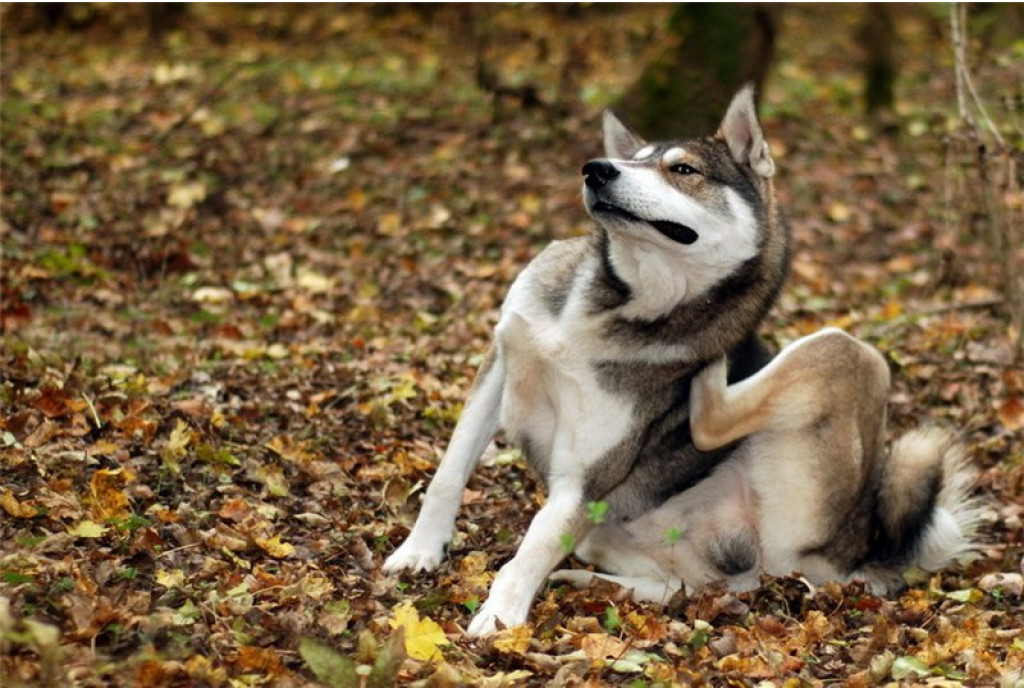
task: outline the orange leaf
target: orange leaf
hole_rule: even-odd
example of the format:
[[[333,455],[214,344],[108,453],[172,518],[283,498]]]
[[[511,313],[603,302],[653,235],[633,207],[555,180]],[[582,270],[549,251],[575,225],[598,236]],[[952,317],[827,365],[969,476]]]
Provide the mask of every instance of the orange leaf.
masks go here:
[[[129,505],[129,501],[123,490],[128,481],[134,477],[129,472],[122,468],[115,470],[109,470],[101,469],[94,472],[90,481],[90,489],[92,497],[92,513],[95,518],[101,520],[111,517],[124,517],[127,513],[126,509]]]
[[[998,416],[1001,423],[1008,431],[1014,432],[1024,428],[1024,407],[1021,396],[1014,395],[1008,398],[1000,407],[998,411]]]
[[[39,398],[32,402],[33,406],[47,417],[52,419],[61,417],[69,413],[71,410],[69,403],[70,397],[64,390],[48,386],[41,389]]]
[[[236,662],[242,671],[255,671],[272,674],[280,674],[285,670],[279,655],[271,649],[249,646],[241,646],[238,651],[238,657]]]
[[[237,498],[233,498],[226,501],[221,507],[217,514],[222,518],[236,522],[242,521],[250,514],[251,510],[249,506],[244,499]]]

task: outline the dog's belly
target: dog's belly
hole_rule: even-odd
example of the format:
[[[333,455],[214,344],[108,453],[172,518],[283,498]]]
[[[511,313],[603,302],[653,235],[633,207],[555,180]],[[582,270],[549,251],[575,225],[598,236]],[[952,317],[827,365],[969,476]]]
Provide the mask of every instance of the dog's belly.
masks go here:
[[[512,311],[503,318],[498,330],[499,343],[506,365],[506,377],[501,409],[501,425],[511,440],[522,448],[529,462],[547,482],[552,476],[581,478],[587,469],[628,433],[632,416],[629,402],[602,389],[589,357],[588,334],[580,329],[569,329],[557,320],[542,320],[534,326],[518,313]]]

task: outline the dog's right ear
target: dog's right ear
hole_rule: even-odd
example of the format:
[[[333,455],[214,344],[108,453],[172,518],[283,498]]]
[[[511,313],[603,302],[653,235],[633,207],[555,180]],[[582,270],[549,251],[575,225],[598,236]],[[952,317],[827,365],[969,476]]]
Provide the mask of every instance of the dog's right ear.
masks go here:
[[[610,110],[605,110],[603,117],[603,130],[605,154],[607,158],[616,159],[629,159],[647,143],[635,134]]]

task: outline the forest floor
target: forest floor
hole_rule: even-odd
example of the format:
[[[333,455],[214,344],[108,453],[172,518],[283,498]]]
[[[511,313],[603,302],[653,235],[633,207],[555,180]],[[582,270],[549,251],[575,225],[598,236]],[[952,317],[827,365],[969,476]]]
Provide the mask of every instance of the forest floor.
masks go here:
[[[914,573],[902,596],[876,597],[857,584],[814,587],[797,578],[765,578],[760,590],[734,595],[714,590],[661,607],[633,602],[615,586],[543,589],[526,626],[477,642],[462,634],[497,568],[511,556],[543,493],[513,448],[504,447],[469,482],[448,559],[435,574],[385,576],[379,565],[406,536],[485,350],[504,294],[519,270],[550,240],[589,232],[579,193],[581,163],[601,153],[600,112],[634,77],[664,39],[665,7],[305,7],[195,6],[150,31],[141,8],[97,9],[99,21],[72,31],[6,26],[2,49],[2,342],[0,386],[0,685],[590,685],[1016,685],[1023,683],[1024,377],[1000,296],[971,149],[955,136],[956,102],[946,20],[927,6],[900,9],[901,69],[896,112],[880,123],[860,115],[856,6],[790,6],[783,9],[778,60],[761,109],[796,247],[791,277],[762,334],[777,347],[826,325],[838,325],[880,348],[893,368],[890,435],[933,421],[960,430],[980,475],[978,495],[987,502],[977,558],[931,576]],[[994,104],[1024,73],[1021,43],[979,57],[975,79]],[[479,88],[477,57],[510,90],[496,96]],[[1001,202],[1018,214],[1023,200],[1007,192]]]

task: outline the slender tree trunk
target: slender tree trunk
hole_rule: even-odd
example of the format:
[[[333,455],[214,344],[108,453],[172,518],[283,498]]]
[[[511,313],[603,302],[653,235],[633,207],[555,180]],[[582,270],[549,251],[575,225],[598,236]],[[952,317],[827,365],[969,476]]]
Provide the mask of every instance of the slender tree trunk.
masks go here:
[[[745,82],[754,81],[758,88],[762,85],[774,53],[775,7],[755,4],[695,4],[680,4],[670,16],[668,30],[676,41],[662,56],[651,63],[615,107],[631,126],[651,137],[668,137],[698,135],[715,131],[732,96]]]
[[[862,29],[862,39],[866,54],[864,105],[867,113],[872,114],[881,111],[892,111],[894,103],[894,85],[897,69],[895,50],[898,39],[890,6],[882,3],[873,3],[865,6],[866,17]]]

